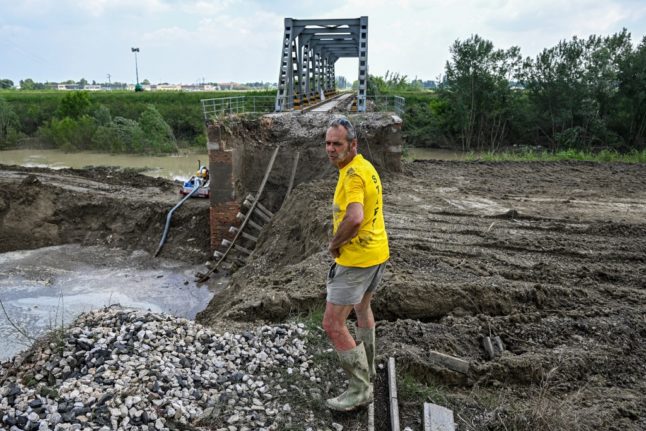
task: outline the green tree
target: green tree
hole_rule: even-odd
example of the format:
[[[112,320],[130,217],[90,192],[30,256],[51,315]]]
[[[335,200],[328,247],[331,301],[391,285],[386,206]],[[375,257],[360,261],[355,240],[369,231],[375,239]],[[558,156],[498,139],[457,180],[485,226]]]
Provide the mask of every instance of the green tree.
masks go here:
[[[494,49],[493,43],[475,35],[464,41],[456,40],[450,49],[451,59],[447,62],[445,70],[446,77],[439,94],[448,104],[450,108],[447,124],[450,133],[457,137],[463,150],[496,150],[505,142],[514,114],[514,101],[515,95],[511,89],[510,82],[519,72],[521,65],[520,49],[515,46],[507,50]]]
[[[115,117],[109,125],[98,127],[93,137],[93,148],[102,151],[108,151],[116,153],[126,152],[133,153],[141,153],[145,151],[146,139],[144,132],[136,121],[120,117]]]
[[[28,78],[24,80],[20,80],[20,89],[23,90],[34,90],[35,88],[35,82],[30,78]]]
[[[618,75],[619,79],[618,93],[619,99],[617,113],[614,121],[628,148],[633,149],[644,149],[646,132],[646,35],[637,47],[620,62]]]
[[[625,30],[607,37],[591,36],[586,40],[575,38],[561,41],[554,47],[545,49],[534,59],[526,59],[521,81],[527,92],[532,106],[536,129],[554,150],[563,147],[589,150],[604,146],[620,146],[624,140],[616,131],[617,127],[610,127],[620,114],[622,102],[618,88],[622,88],[621,79],[631,79],[629,75],[622,76],[621,67],[628,64],[632,51],[629,33]]]
[[[0,89],[4,89],[11,88],[13,87],[14,83],[12,80],[8,79],[0,79]]]
[[[73,151],[91,149],[92,138],[96,130],[96,123],[93,118],[87,115],[84,115],[78,118],[72,118],[68,116],[61,119],[54,118],[50,123],[49,130],[46,135],[56,147],[65,151]]]
[[[112,120],[109,108],[102,104],[101,103],[94,112],[93,116],[99,126],[106,126],[110,124]]]
[[[177,152],[177,143],[171,127],[166,123],[161,115],[153,105],[148,105],[145,111],[139,116],[139,124],[146,137],[146,151],[157,151],[165,153],[173,152]]]
[[[0,148],[7,146],[9,140],[9,136],[14,132],[15,133],[19,123],[18,118],[11,106],[5,99],[0,97]]]
[[[20,89],[23,90],[40,90],[47,89],[47,86],[45,84],[37,82],[30,78],[26,78],[28,79],[22,80],[20,82]]]
[[[88,114],[92,103],[89,96],[89,93],[84,91],[74,91],[68,93],[62,98],[58,108],[57,114],[60,118],[69,117],[75,119],[77,119],[83,115]]]

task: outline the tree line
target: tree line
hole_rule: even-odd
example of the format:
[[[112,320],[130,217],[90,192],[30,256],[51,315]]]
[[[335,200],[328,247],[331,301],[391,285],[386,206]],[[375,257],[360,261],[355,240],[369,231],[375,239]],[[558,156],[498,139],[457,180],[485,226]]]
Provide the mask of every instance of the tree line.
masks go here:
[[[446,64],[444,74],[433,91],[422,93],[403,76],[395,74],[383,78],[370,76],[369,94],[402,94],[406,96],[405,128],[409,143],[418,146],[439,146],[459,148],[466,151],[493,151],[514,145],[537,146],[551,150],[574,149],[593,151],[608,149],[624,152],[644,149],[646,128],[646,37],[636,46],[632,45],[630,33],[625,29],[610,36],[591,36],[585,39],[575,37],[543,50],[534,58],[523,58],[518,47],[497,50],[491,42],[475,34],[465,40],[456,40],[450,48],[450,58]]]
[[[204,147],[206,140],[205,126],[200,99],[236,95],[240,93],[214,92],[136,92],[34,91],[0,90],[0,149],[19,148],[61,148],[69,151],[84,150],[151,153],[176,151],[178,147]],[[248,95],[274,96],[275,92],[248,92]],[[154,131],[150,128],[155,124]]]
[[[65,151],[91,150],[118,153],[169,153],[177,151],[176,139],[171,128],[153,105],[147,105],[136,121],[119,116],[112,117],[109,109],[103,104],[93,104],[87,92],[77,91],[65,94],[51,118],[37,128],[35,135],[40,144],[49,147],[61,149]],[[0,97],[0,148],[11,146],[26,135],[19,132],[20,120],[6,100]]]

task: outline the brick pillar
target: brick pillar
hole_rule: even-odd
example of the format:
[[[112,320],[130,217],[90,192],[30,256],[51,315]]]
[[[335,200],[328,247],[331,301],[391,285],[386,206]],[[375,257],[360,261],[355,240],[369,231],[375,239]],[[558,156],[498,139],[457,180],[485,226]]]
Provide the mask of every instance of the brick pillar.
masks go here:
[[[212,251],[218,249],[221,244],[222,239],[230,237],[228,230],[230,226],[240,224],[236,219],[236,215],[240,209],[235,197],[232,163],[232,150],[226,149],[224,143],[212,142],[211,140],[214,133],[209,133],[208,153],[209,157],[210,191],[210,224],[211,246]]]

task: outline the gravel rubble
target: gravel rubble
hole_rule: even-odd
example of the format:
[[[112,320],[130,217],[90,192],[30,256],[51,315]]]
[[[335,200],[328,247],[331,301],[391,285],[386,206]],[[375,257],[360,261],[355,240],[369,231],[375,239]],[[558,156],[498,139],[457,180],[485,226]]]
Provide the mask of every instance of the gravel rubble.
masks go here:
[[[219,334],[190,320],[166,315],[117,307],[111,307],[83,314],[68,328],[55,334],[26,353],[4,363],[0,369],[0,427],[12,431],[29,431],[126,430],[159,431],[205,425],[228,431],[281,429],[281,424],[290,423],[294,407],[279,400],[288,390],[280,377],[286,372],[297,373],[314,384],[321,382],[306,348],[305,325],[292,323],[258,327],[240,334],[229,333]]]

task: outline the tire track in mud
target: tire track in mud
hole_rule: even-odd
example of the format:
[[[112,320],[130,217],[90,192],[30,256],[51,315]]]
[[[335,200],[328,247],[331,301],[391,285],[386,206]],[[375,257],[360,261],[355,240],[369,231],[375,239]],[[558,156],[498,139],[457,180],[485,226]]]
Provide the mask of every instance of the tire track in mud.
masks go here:
[[[575,163],[490,163],[429,162],[406,164],[403,173],[383,175],[385,215],[392,255],[384,276],[383,287],[374,300],[374,310],[379,322],[377,331],[382,359],[394,355],[401,372],[435,388],[446,388],[442,400],[462,418],[465,429],[587,429],[615,422],[625,429],[638,429],[646,411],[636,403],[646,386],[639,376],[645,375],[646,353],[642,347],[646,334],[643,306],[646,302],[646,194],[641,183],[646,174],[646,166]],[[334,184],[333,180],[301,185],[267,230],[249,265],[234,276],[233,290],[201,315],[207,321],[231,318],[239,321],[259,319],[278,320],[323,304],[324,274],[331,261],[322,249],[328,237],[329,204]],[[472,371],[467,377],[438,366],[428,356],[431,349],[472,361]],[[499,335],[508,349],[503,356],[489,362],[481,345],[482,337]],[[400,409],[404,423],[419,424],[419,405],[404,402]],[[614,212],[614,204],[630,203],[630,211]],[[575,207],[566,200],[589,202]],[[536,417],[535,411],[545,411],[546,416]]]

